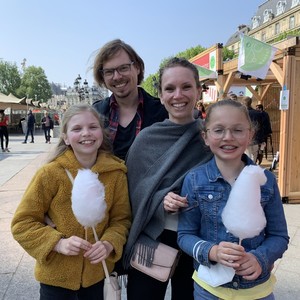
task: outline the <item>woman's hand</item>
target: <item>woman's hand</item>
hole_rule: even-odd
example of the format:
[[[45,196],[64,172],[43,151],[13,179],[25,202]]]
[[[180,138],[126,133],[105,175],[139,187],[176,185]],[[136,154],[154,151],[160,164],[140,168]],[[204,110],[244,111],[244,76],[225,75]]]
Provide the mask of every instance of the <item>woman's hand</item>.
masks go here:
[[[247,252],[241,259],[236,262],[239,264],[239,268],[235,268],[237,276],[238,275],[243,276],[244,279],[249,280],[254,280],[258,278],[262,272],[262,269],[255,256],[251,253]]]
[[[54,252],[55,251],[64,255],[73,256],[77,255],[82,251],[80,250],[87,251],[92,248],[92,244],[85,240],[76,236],[72,236],[69,238],[63,239],[63,238],[59,240],[59,241],[54,248]]]
[[[105,241],[97,241],[96,243],[92,245],[92,246],[84,255],[85,258],[89,259],[91,264],[96,264],[106,259],[113,250],[113,247],[109,242]]]
[[[164,198],[164,208],[167,212],[174,213],[179,211],[179,209],[183,208],[188,207],[187,197],[183,197],[178,195],[173,192],[169,192]]]

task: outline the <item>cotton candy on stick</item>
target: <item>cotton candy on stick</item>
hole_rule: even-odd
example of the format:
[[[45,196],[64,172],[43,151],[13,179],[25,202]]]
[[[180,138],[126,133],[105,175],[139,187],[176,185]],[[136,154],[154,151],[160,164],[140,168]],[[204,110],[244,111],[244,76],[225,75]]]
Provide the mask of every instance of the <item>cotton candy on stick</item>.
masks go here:
[[[79,170],[73,184],[72,195],[72,209],[75,216],[79,223],[85,227],[86,231],[88,227],[92,227],[96,241],[98,240],[98,236],[96,235],[95,226],[99,223],[104,219],[106,207],[104,186],[98,179],[98,175],[94,173],[88,169]]]
[[[262,207],[260,203],[261,195],[260,186],[266,183],[266,177],[262,168],[258,166],[251,165],[245,166],[235,182],[230,193],[227,203],[222,213],[222,220],[227,230],[235,236],[239,238],[240,242],[246,238],[251,238],[258,235],[266,225],[266,218]]]
[[[100,240],[99,239],[95,230],[95,226],[103,220],[105,216],[105,211],[107,207],[105,200],[105,190],[104,186],[98,179],[98,175],[94,173],[88,169],[79,170],[73,183],[72,196],[72,208],[73,212],[79,223],[85,227],[86,235],[87,238],[87,228],[91,226],[96,241]],[[109,278],[109,274],[105,260],[102,260],[102,263],[106,277]]]

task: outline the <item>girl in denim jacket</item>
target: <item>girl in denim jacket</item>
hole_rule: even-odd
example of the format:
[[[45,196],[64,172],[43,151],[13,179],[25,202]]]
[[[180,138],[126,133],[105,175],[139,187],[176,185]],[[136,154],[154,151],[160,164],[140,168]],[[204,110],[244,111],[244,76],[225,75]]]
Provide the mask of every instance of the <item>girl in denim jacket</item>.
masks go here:
[[[261,188],[261,204],[267,220],[266,226],[256,237],[244,239],[239,246],[239,238],[229,233],[222,222],[221,214],[227,202],[232,186],[242,170],[245,166],[254,164],[252,160],[243,153],[252,139],[254,131],[246,107],[237,101],[223,100],[210,105],[207,113],[203,135],[206,143],[214,154],[213,158],[208,162],[191,170],[184,179],[181,195],[187,195],[189,207],[183,210],[179,216],[178,235],[178,243],[181,249],[194,258],[194,299],[246,299],[250,300],[257,299],[274,299],[273,291],[275,283],[275,277],[271,272],[275,261],[280,258],[286,250],[289,240],[283,207],[275,176],[268,170],[264,171],[268,181]],[[200,279],[198,275],[199,265],[211,268],[217,264],[235,269],[232,280],[218,286],[213,286]],[[243,201],[243,192],[241,192],[241,201]]]

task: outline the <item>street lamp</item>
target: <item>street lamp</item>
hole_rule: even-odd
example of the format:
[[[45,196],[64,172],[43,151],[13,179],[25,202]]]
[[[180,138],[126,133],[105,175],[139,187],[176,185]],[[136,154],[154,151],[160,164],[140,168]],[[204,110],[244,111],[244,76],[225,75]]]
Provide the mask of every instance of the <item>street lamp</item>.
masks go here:
[[[156,76],[153,76],[152,79],[152,84],[154,89],[155,95],[153,96],[158,97],[158,84]]]
[[[77,92],[79,100],[79,102],[85,101],[85,99],[89,99],[89,92],[88,87],[89,89],[88,83],[86,79],[84,81],[82,86],[81,82],[82,78],[81,78],[80,74],[77,75],[79,76],[75,79],[74,84],[75,91]]]

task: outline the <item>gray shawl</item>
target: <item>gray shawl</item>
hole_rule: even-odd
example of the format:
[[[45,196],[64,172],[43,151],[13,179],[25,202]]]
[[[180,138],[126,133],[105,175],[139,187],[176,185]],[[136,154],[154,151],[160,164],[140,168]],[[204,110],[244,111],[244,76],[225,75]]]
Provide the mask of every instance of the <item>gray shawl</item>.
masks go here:
[[[205,144],[201,136],[201,121],[197,120],[191,123],[183,125],[176,124],[167,119],[162,122],[153,124],[153,125],[142,130],[136,138],[129,151],[126,159],[126,163],[128,170],[128,181],[133,220],[128,239],[124,251],[124,267],[128,267],[131,256],[135,254],[134,247],[137,240],[144,245],[153,249],[152,255],[156,245],[155,241],[164,229],[165,221],[165,213],[163,205],[163,199],[166,194],[171,191],[180,193],[182,183],[185,175],[192,167],[207,162],[212,156],[211,152]]]

